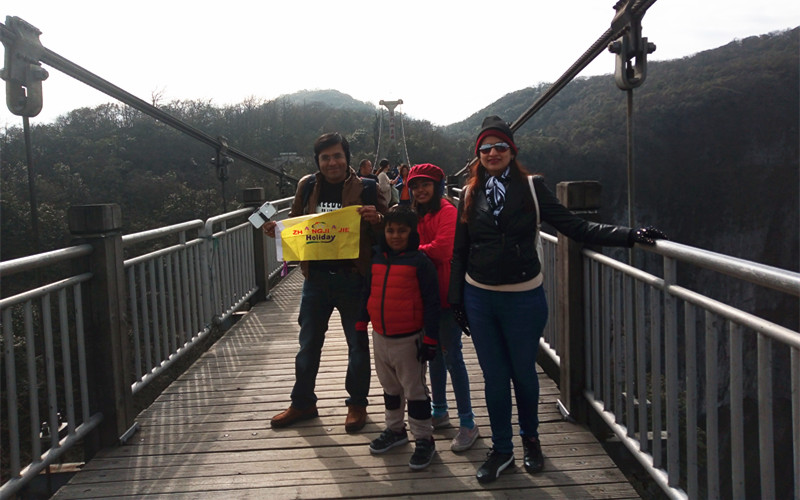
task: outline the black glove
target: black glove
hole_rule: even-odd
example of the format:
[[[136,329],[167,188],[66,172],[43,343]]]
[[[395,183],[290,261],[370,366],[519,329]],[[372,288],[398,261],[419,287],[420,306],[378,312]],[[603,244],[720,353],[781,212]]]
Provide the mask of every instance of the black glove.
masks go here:
[[[425,336],[422,342],[418,344],[417,358],[422,364],[435,358],[437,353],[437,341]]]
[[[668,239],[666,235],[663,232],[652,226],[646,226],[638,229],[632,232],[629,238],[632,247],[634,243],[650,245],[654,245],[656,239]]]
[[[453,312],[455,321],[457,324],[467,336],[470,336],[471,334],[465,310],[464,309],[463,304],[452,304],[451,309]]]

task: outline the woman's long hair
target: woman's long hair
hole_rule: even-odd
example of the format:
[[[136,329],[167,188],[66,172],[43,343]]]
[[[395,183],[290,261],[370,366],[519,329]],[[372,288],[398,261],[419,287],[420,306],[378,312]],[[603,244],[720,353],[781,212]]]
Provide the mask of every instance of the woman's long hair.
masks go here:
[[[473,217],[475,210],[473,193],[479,189],[483,189],[487,176],[486,169],[479,160],[471,167],[470,175],[462,191],[462,196],[466,196],[464,203],[464,208],[461,217],[461,222],[466,223]],[[509,164],[510,168],[509,177],[511,183],[522,182],[527,182],[528,171],[519,163],[515,156]],[[533,199],[527,188],[528,195],[524,203],[526,210],[534,210]]]

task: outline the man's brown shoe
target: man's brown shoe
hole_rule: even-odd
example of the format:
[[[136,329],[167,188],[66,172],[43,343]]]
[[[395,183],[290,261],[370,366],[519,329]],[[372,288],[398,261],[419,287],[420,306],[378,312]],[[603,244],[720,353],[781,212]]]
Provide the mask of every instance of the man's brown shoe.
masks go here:
[[[286,410],[275,416],[271,420],[271,427],[276,428],[289,426],[297,422],[318,417],[318,411],[315,405],[305,409],[299,410],[291,406]]]
[[[367,414],[366,406],[348,405],[348,414],[345,423],[345,428],[346,432],[356,432],[360,430],[365,426]]]

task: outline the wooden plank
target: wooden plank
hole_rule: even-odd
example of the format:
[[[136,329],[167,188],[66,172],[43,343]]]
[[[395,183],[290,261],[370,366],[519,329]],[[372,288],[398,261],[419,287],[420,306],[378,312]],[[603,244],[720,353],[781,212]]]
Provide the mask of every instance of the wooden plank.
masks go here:
[[[438,451],[430,467],[420,472],[412,472],[407,464],[414,446],[410,444],[379,456],[371,455],[367,444],[383,430],[382,393],[373,374],[368,422],[362,433],[344,433],[345,404],[344,375],[347,364],[347,347],[336,314],[331,320],[316,390],[320,417],[283,429],[270,429],[269,419],[288,405],[294,379],[293,362],[297,347],[297,314],[300,278],[295,274],[273,291],[274,301],[260,303],[137,417],[142,429],[124,446],[105,449],[53,497],[58,498],[264,498],[369,498],[388,496],[412,497],[431,494],[441,498],[470,497],[516,498],[541,495],[552,498],[637,498],[636,493],[588,430],[562,420],[555,403],[560,390],[538,369],[541,387],[540,428],[546,471],[529,476],[521,466],[521,452],[517,452],[517,466],[489,486],[480,485],[474,476],[492,443],[479,366],[470,341],[465,338],[464,351],[472,385],[473,407],[483,435],[470,451],[454,454],[448,447],[458,428],[435,430]],[[448,403],[456,406],[451,392]]]

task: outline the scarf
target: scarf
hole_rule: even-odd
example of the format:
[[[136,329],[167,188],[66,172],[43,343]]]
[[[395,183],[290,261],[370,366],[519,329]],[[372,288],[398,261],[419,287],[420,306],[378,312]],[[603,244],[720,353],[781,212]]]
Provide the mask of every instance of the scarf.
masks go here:
[[[488,204],[493,214],[495,222],[495,226],[499,224],[499,216],[503,209],[510,170],[508,166],[500,176],[491,176],[486,180],[485,187],[485,191]]]

